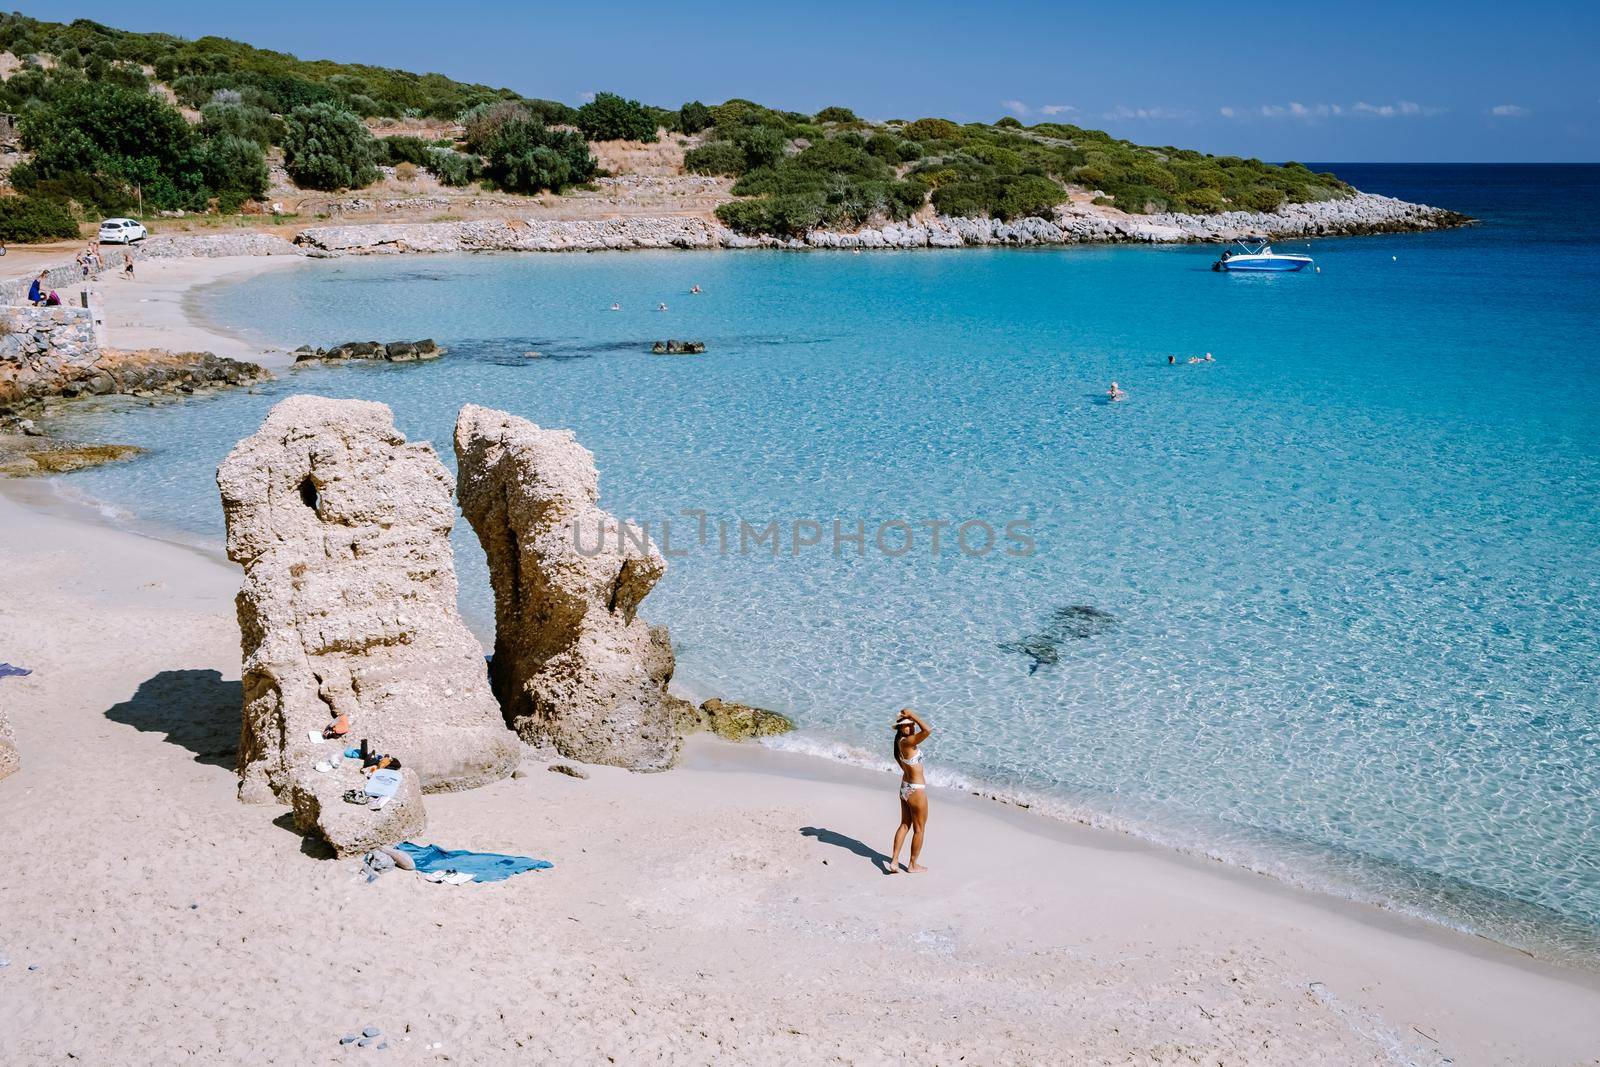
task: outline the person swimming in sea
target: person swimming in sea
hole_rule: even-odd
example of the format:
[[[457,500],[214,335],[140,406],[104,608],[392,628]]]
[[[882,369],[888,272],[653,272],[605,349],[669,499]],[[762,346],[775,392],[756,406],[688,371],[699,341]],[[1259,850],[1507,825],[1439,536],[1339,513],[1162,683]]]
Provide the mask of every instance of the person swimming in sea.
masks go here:
[[[1127,394],[1120,387],[1116,381],[1112,381],[1107,394],[1109,401],[1119,401],[1125,399]]]
[[[701,288],[698,284],[694,284],[691,288],[690,293],[698,295],[702,292]]]
[[[620,311],[621,307],[620,303],[614,302],[610,307],[610,311]]]
[[[921,873],[927,870],[919,862],[928,814],[928,800],[922,756],[918,747],[931,736],[931,730],[911,708],[904,708],[897,713],[894,725],[893,755],[902,775],[899,791],[900,805],[900,823],[895,833],[887,873],[896,874],[900,872],[899,856],[908,832],[911,836],[908,872]]]
[[[658,312],[666,312],[668,309],[668,305],[664,302],[660,302],[657,308]]]
[[[1168,365],[1176,365],[1176,356],[1169,353],[1168,361]]]

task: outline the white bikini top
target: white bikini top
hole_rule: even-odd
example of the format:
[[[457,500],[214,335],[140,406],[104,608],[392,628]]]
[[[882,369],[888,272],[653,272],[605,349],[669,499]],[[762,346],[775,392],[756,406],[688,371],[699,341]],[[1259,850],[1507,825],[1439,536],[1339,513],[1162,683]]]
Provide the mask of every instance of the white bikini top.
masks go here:
[[[921,764],[923,758],[918,747],[911,756],[901,757],[902,762],[908,765],[917,765]]]

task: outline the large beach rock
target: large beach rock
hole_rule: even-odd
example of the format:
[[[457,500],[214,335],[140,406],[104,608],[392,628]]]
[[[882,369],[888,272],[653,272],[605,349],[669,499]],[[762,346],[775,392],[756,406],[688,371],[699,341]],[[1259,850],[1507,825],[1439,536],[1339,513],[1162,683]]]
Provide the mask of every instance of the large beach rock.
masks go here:
[[[448,536],[455,519],[451,479],[428,444],[407,442],[383,404],[295,395],[274,406],[259,431],[236,446],[218,470],[230,558],[244,566],[245,580],[236,602],[243,643],[244,716],[239,761],[241,800],[288,802],[294,780],[331,750],[310,740],[339,716],[349,717],[348,744],[365,737],[376,750],[399,756],[427,792],[471,788],[510,775],[521,753],[489,688],[482,650],[456,612],[457,584]]]
[[[665,697],[674,662],[665,628],[652,629],[636,615],[638,605],[664,573],[666,564],[644,532],[609,515],[598,507],[598,475],[592,456],[568,430],[547,430],[506,413],[469,405],[459,415],[455,433],[461,507],[487,553],[496,600],[497,638],[491,674],[508,721],[527,742],[549,742],[568,758],[644,770],[664,769],[673,762],[681,743],[674,712]]]
[[[362,854],[377,848],[391,846],[421,832],[427,826],[421,785],[415,772],[409,767],[402,768],[400,789],[380,808],[374,809],[367,803],[353,803],[344,799],[345,792],[365,790],[365,782],[357,761],[349,760],[331,773],[302,773],[293,783],[291,797],[294,825],[301,833],[318,837],[327,842],[339,857]]]

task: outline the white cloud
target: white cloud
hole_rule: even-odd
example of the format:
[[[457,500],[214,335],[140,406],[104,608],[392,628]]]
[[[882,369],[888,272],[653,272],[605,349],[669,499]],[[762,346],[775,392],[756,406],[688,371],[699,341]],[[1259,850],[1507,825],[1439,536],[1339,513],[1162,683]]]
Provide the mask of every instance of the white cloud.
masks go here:
[[[1078,110],[1072,105],[1059,104],[1048,104],[1040,107],[1040,113],[1047,115],[1058,115]]]
[[[1426,117],[1444,113],[1447,109],[1440,107],[1425,106],[1409,101],[1402,100],[1394,104],[1373,105],[1364,101],[1356,103],[1352,109],[1354,113],[1369,117],[1385,118],[1404,117]]]
[[[1227,106],[1219,109],[1219,114],[1225,118],[1237,120],[1265,119],[1272,120],[1292,120],[1313,123],[1326,119],[1354,116],[1386,118],[1431,116],[1444,113],[1444,108],[1422,105],[1408,101],[1380,105],[1363,102],[1347,105],[1332,103],[1306,103],[1292,101],[1286,104],[1269,103],[1251,107]]]
[[[1124,105],[1120,105],[1101,115],[1102,119],[1113,120],[1168,120],[1184,118],[1190,115],[1190,111],[1164,107],[1142,108],[1132,108]]]
[[[596,92],[592,91],[579,93],[579,100],[585,103],[593,102],[596,97]]]
[[[1492,116],[1496,117],[1517,118],[1526,117],[1532,114],[1531,109],[1518,105],[1509,103],[1497,105],[1489,109],[1487,113]]]
[[[1020,100],[1013,99],[1000,101],[1001,106],[1007,110],[1014,112],[1017,116],[1024,116],[1028,114],[1029,110],[1028,106]]]

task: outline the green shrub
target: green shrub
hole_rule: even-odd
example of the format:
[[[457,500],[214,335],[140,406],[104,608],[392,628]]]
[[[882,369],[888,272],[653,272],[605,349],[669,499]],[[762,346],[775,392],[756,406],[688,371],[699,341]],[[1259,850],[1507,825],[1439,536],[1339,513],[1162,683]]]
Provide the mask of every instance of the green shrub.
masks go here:
[[[445,186],[454,187],[464,187],[479,179],[482,175],[482,162],[477,156],[459,153],[449,149],[434,147],[429,149],[423,166]]]
[[[737,176],[745,172],[746,167],[745,152],[731,141],[713,140],[687,152],[684,161],[685,169],[692,173],[712,175]]]
[[[462,113],[458,119],[464,126],[464,144],[469,151],[481,154],[501,126],[510,121],[525,121],[536,117],[527,105],[519,101],[496,101],[477,105]]]
[[[265,196],[268,186],[268,170],[261,146],[255,141],[230,134],[205,138],[199,156],[206,186],[223,200],[234,204],[234,210],[244,199],[258,199]]]
[[[325,103],[295,109],[288,118],[284,144],[284,165],[291,179],[304,188],[331,190],[362,187],[377,179],[378,174],[373,164],[375,150],[372,135],[356,115]]]
[[[485,146],[484,174],[500,188],[509,192],[529,194],[545,190],[559,191],[570,185],[586,181],[593,177],[597,166],[583,137],[573,132],[551,130],[535,119],[514,119],[501,124]]]
[[[783,134],[772,127],[757,125],[742,127],[736,131],[731,139],[744,155],[746,171],[776,165],[786,154],[787,140]]]
[[[79,234],[78,223],[62,204],[32,196],[0,197],[0,239],[13,242],[27,243],[66,238],[77,238]]]
[[[999,128],[1012,129],[1018,129],[1023,128],[1023,124],[1016,118],[1012,116],[1005,116],[996,121],[995,126]]]
[[[201,131],[206,137],[232,136],[246,138],[265,148],[282,142],[286,129],[284,122],[263,108],[238,102],[213,100],[200,108],[202,118]]]
[[[657,121],[642,104],[613,93],[601,92],[591,101],[578,108],[576,121],[579,128],[587,139],[594,141],[627,140],[653,143],[657,138]]]
[[[814,117],[815,121],[821,123],[854,123],[859,121],[855,113],[850,108],[834,106],[822,109]]]
[[[923,118],[907,124],[901,131],[906,138],[913,140],[948,140],[958,137],[961,128],[956,124],[948,120],[935,118]]]
[[[375,139],[375,152],[377,161],[389,165],[407,163],[417,166],[426,165],[432,147],[429,142],[414,136],[401,135]]]
[[[710,127],[713,123],[711,111],[707,106],[699,101],[692,101],[682,105],[677,114],[676,126],[680,132],[691,135],[698,133]]]

